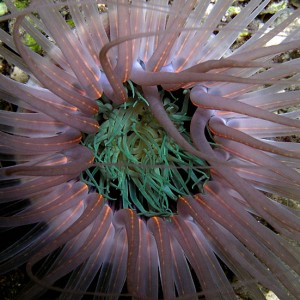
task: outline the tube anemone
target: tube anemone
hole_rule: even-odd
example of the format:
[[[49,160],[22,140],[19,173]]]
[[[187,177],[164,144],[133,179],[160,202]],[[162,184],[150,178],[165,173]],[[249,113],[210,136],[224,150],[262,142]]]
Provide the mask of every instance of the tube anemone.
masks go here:
[[[243,286],[251,299],[265,299],[262,288],[266,288],[282,299],[298,299],[300,292],[300,216],[299,212],[300,178],[300,146],[290,138],[300,133],[299,98],[300,58],[289,54],[300,49],[300,10],[285,9],[276,13],[257,30],[249,30],[253,21],[270,4],[268,0],[249,0],[232,19],[224,21],[224,16],[235,4],[233,0],[205,1],[131,0],[102,1],[92,0],[44,1],[32,0],[29,7],[18,11],[11,0],[4,0],[10,13],[0,18],[4,22],[15,17],[12,31],[0,29],[0,52],[9,64],[18,66],[30,76],[27,83],[14,81],[3,73],[0,82],[1,97],[12,109],[0,111],[0,153],[2,167],[0,171],[0,225],[3,237],[12,236],[0,255],[0,273],[5,273],[25,265],[31,282],[18,297],[25,299],[44,299],[53,290],[57,299],[80,299],[90,296],[103,299],[117,299],[124,296],[134,299],[237,299],[238,287]],[[238,46],[237,41],[247,29],[250,38]],[[296,205],[291,206],[279,201],[280,197]]]

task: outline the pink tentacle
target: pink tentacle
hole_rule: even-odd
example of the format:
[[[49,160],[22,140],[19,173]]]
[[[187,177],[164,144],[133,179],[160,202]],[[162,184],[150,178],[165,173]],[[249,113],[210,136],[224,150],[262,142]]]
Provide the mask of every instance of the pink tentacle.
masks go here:
[[[29,163],[3,168],[0,171],[0,176],[3,172],[7,175],[12,175],[35,176],[43,176],[47,173],[47,176],[70,175],[81,174],[79,173],[91,166],[94,160],[94,157],[92,153],[88,148],[79,145],[74,147],[69,150],[67,150],[62,153],[64,157],[61,158],[57,161],[50,161],[49,164],[43,165],[33,165]]]
[[[197,106],[206,109],[215,109],[217,110],[234,112],[257,118],[266,120],[288,126],[300,128],[300,124],[299,120],[295,120],[283,117],[270,112],[265,110],[260,109],[244,103],[226,98],[218,96],[213,95],[203,92],[202,88],[196,87],[192,89],[190,97],[192,102]]]
[[[300,158],[300,153],[293,152],[284,150],[275,146],[271,146],[269,143],[265,143],[261,140],[256,139],[244,133],[229,127],[230,126],[226,126],[224,121],[217,117],[213,117],[210,119],[209,126],[210,130],[216,135],[226,139],[228,139],[239,142],[248,146],[268,152],[277,154],[288,157]]]

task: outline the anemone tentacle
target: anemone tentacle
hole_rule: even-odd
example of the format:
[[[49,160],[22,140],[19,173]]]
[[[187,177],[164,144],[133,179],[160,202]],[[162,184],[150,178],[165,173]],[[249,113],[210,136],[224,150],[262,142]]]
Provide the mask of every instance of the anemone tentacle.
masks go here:
[[[244,287],[252,299],[265,299],[262,286],[273,292],[281,299],[298,299],[300,292],[300,215],[299,211],[300,177],[300,145],[294,138],[300,131],[299,110],[300,46],[300,9],[288,8],[277,12],[263,23],[256,17],[268,10],[270,0],[250,0],[239,7],[239,12],[229,16],[233,8],[237,8],[236,1],[164,0],[106,0],[31,1],[31,6],[18,10],[13,0],[4,0],[9,12],[0,18],[4,22],[16,17],[13,29],[0,29],[0,54],[11,65],[17,66],[30,76],[27,82],[18,82],[9,77],[7,69],[1,68],[0,93],[4,104],[0,111],[0,228],[8,247],[0,251],[0,274],[24,267],[32,281],[20,294],[20,299],[43,299],[53,292],[58,299],[81,299],[91,295],[96,299],[118,299],[124,297],[135,299],[236,299],[240,286]],[[253,30],[253,22],[261,22],[261,28]]]

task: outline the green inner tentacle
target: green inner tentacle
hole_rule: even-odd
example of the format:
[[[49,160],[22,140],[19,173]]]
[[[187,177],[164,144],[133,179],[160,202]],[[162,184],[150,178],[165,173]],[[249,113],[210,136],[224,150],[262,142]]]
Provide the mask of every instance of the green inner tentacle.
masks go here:
[[[106,101],[105,96],[98,101],[99,112],[96,117],[101,125],[98,133],[85,137],[83,144],[92,150],[94,154],[96,167],[88,170],[82,174],[81,179],[109,200],[122,199],[122,207],[134,209],[140,214],[148,217],[157,215],[166,217],[174,214],[174,208],[177,200],[180,196],[202,191],[203,184],[209,179],[209,172],[205,169],[206,163],[200,159],[182,150],[166,133],[159,123],[155,120],[147,106],[147,101],[137,87],[130,82],[126,85],[130,96],[129,102],[116,106]],[[186,139],[190,140],[185,124],[192,119],[187,113],[189,97],[187,91],[182,91],[181,111],[176,104],[177,100],[169,93],[162,91],[161,96],[164,106],[170,118]]]

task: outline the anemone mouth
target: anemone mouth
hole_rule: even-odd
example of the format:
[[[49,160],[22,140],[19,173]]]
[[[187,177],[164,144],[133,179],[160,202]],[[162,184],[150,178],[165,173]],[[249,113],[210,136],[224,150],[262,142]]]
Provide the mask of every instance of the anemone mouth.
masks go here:
[[[150,217],[156,216],[167,217],[177,213],[176,203],[179,197],[203,192],[203,187],[210,177],[209,168],[207,162],[182,149],[166,132],[163,127],[154,117],[148,108],[149,104],[144,96],[140,87],[130,81],[125,84],[129,100],[120,105],[112,103],[103,95],[97,102],[100,110],[95,117],[101,126],[96,134],[85,135],[83,139],[82,144],[91,150],[95,158],[93,167],[84,171],[79,178],[91,188],[104,196],[113,207],[134,209],[139,216]],[[171,93],[160,89],[160,97],[167,115],[174,124],[178,131],[187,141],[191,142],[189,131],[189,125],[193,111],[189,97],[189,90],[178,90]]]

